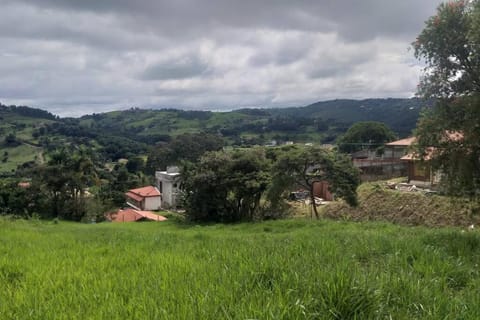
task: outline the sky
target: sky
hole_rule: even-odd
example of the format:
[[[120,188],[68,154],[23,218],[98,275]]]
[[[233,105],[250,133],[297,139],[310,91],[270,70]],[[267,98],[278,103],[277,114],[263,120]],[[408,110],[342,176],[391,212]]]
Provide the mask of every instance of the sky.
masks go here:
[[[435,0],[180,0],[0,0],[0,103],[26,105],[47,110],[60,116],[74,116],[130,108],[176,108],[200,110],[228,110],[246,107],[277,107],[300,106],[323,100],[401,97],[408,98],[414,96],[423,65],[414,58],[410,45],[441,1]]]

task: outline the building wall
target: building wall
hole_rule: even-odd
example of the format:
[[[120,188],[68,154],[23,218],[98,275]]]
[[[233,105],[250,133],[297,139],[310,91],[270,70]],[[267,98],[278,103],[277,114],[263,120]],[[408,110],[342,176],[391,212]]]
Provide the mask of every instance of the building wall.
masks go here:
[[[178,187],[174,187],[177,183],[174,179],[174,181],[167,180],[159,181],[160,184],[161,182],[162,192],[162,204],[164,208],[169,208],[174,207],[178,204],[176,202],[176,198],[178,191]]]
[[[313,186],[313,193],[315,197],[318,197],[323,199],[327,201],[333,201],[333,196],[330,192],[328,188],[328,183],[325,181],[321,181],[323,182],[315,182]]]
[[[178,172],[170,172],[166,171],[157,171],[155,175],[157,187],[160,191],[162,195],[162,199],[161,200],[163,208],[171,208],[177,206],[177,197],[179,190],[178,186],[179,180],[179,176]],[[177,169],[172,171],[178,171]]]
[[[144,199],[144,208],[141,209],[145,210],[159,210],[161,207],[161,197],[159,196],[157,197],[148,197]]]
[[[140,202],[135,200],[129,197],[126,197],[126,200],[127,204],[128,204],[135,207],[139,209],[142,209],[143,205],[144,205],[143,202],[144,201]]]

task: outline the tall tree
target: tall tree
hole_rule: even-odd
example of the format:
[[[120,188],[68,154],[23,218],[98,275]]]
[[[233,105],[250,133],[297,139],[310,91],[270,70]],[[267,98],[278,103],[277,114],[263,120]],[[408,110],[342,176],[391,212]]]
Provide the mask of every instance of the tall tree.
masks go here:
[[[349,153],[365,149],[374,150],[380,147],[385,143],[395,139],[395,135],[391,129],[382,122],[368,121],[366,122],[358,122],[351,126],[343,136],[338,139],[339,150]]]
[[[87,152],[81,149],[74,152],[65,149],[61,149],[54,152],[50,155],[50,159],[47,163],[38,168],[37,175],[35,176],[34,183],[43,186],[47,191],[51,212],[53,216],[74,220],[80,220],[85,213],[85,192],[87,187],[93,184],[95,176],[95,168]]]
[[[157,170],[165,170],[168,165],[175,165],[182,161],[197,161],[206,151],[218,151],[223,147],[224,143],[223,139],[219,136],[206,133],[199,133],[197,134],[183,134],[176,137],[166,144],[152,148],[149,153],[147,163],[147,169],[150,173],[154,173]]]
[[[417,125],[418,147],[418,152],[423,153],[429,147],[434,147],[430,155],[433,168],[442,170],[443,180],[449,191],[453,193],[475,195],[480,188],[480,4],[479,0],[467,1],[460,0],[442,4],[438,7],[435,15],[428,19],[425,27],[413,44],[416,57],[425,61],[426,65],[423,76],[419,85],[419,94],[427,98],[436,98],[435,106],[423,114]]]
[[[312,208],[317,218],[320,218],[315,204],[314,189],[314,183],[325,181],[329,183],[329,188],[337,197],[345,199],[350,206],[357,206],[357,197],[356,190],[360,182],[358,170],[353,165],[351,161],[347,156],[334,151],[318,147],[307,147],[289,146],[279,150],[279,154],[273,168],[273,180],[272,187],[276,190],[272,196],[278,196],[278,192],[295,185],[300,186],[309,191]]]
[[[219,151],[206,153],[198,162],[185,164],[182,171],[182,189],[184,190],[187,215],[193,220],[202,221],[232,222],[243,220],[252,220],[259,214],[261,200],[269,185],[270,177],[269,164],[262,149],[254,149],[250,150],[240,150],[229,152]]]

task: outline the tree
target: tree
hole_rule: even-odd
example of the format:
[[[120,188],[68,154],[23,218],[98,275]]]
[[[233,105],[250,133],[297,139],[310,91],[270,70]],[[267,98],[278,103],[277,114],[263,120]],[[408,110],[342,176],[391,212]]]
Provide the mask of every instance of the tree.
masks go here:
[[[31,184],[27,187],[20,187],[18,181],[0,181],[0,215],[4,214],[13,215],[25,218],[31,217],[35,214],[43,214],[45,207],[45,194],[39,185]]]
[[[126,164],[126,169],[131,173],[139,172],[143,170],[145,166],[145,161],[142,157],[138,156],[136,156],[128,159],[128,161]]]
[[[365,149],[374,150],[380,147],[385,143],[395,139],[395,134],[384,123],[371,121],[359,122],[352,125],[342,137],[338,140],[338,144],[340,151],[350,153]]]
[[[204,133],[199,133],[197,134],[183,134],[176,137],[168,143],[154,148],[149,152],[147,163],[147,169],[151,174],[160,169],[163,170],[169,165],[173,165],[177,164],[181,161],[197,161],[206,151],[218,151],[223,147],[224,143],[222,138],[216,135]]]
[[[451,193],[471,195],[475,195],[480,188],[480,34],[480,1],[454,1],[442,4],[438,7],[435,15],[428,19],[425,27],[413,44],[416,57],[425,61],[426,65],[419,87],[418,93],[427,98],[436,98],[436,105],[422,115],[417,125],[416,134],[418,138],[418,153],[425,154],[425,150],[430,150],[431,162],[433,169],[440,169],[443,174],[443,181]]]
[[[75,152],[64,149],[61,149],[54,152],[50,155],[50,160],[44,165],[37,168],[34,183],[40,185],[46,190],[52,215],[56,217],[73,220],[80,220],[85,213],[85,192],[87,187],[93,184],[95,177],[95,167],[89,156],[85,150],[81,149]]]
[[[278,198],[279,193],[283,190],[288,190],[289,187],[296,185],[300,186],[309,191],[312,208],[317,218],[319,217],[315,202],[313,190],[315,183],[325,181],[329,182],[329,188],[337,197],[345,199],[348,204],[352,206],[357,206],[357,197],[356,190],[360,182],[358,170],[354,167],[351,161],[347,156],[334,151],[312,146],[308,147],[289,146],[279,150],[276,161],[273,167],[272,187],[275,191],[269,196]]]
[[[260,213],[262,197],[268,188],[270,181],[269,163],[266,159],[264,149],[253,149],[251,150],[238,150],[230,152],[219,151],[206,153],[197,163],[185,163],[182,170],[182,186],[185,196],[186,213],[192,220],[201,221],[232,222],[243,220],[253,220]]]
[[[15,134],[13,133],[9,133],[4,139],[4,145],[8,147],[13,147],[17,146],[21,144],[18,140]]]

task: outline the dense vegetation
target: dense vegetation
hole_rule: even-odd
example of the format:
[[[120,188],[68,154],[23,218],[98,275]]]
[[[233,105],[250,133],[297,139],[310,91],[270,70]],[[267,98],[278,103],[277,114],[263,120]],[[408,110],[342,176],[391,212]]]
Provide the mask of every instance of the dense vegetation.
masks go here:
[[[437,102],[434,108],[422,116],[417,130],[418,140],[418,153],[422,155],[428,155],[434,168],[442,171],[445,184],[453,195],[467,195],[478,199],[480,187],[480,33],[480,0],[466,1],[461,0],[445,3],[439,6],[435,15],[428,20],[424,29],[413,44],[416,56],[426,62],[427,66],[419,88],[419,93],[428,98],[435,98]]]
[[[184,195],[186,214],[191,220],[200,221],[230,222],[260,220],[285,216],[287,212],[285,200],[289,192],[300,187],[305,189],[309,193],[315,216],[319,218],[314,197],[314,183],[328,182],[330,191],[334,193],[339,199],[344,199],[352,206],[356,205],[356,190],[360,182],[358,172],[353,166],[349,158],[332,150],[318,147],[293,145],[270,149],[260,148],[234,150],[229,152],[221,151],[207,153],[194,163],[186,163],[182,171],[182,188]]]
[[[332,143],[354,123],[358,121],[382,121],[400,137],[409,135],[414,127],[420,111],[428,102],[415,99],[371,99],[362,101],[348,100],[338,100],[319,103],[306,107],[279,109],[243,109],[229,112],[187,111],[171,109],[155,110],[146,110],[134,109],[90,115],[79,118],[59,118],[43,110],[24,107],[0,105],[0,141],[2,153],[0,157],[0,175],[11,176],[19,166],[28,166],[30,162],[44,163],[44,153],[69,145],[82,146],[93,150],[103,162],[115,161],[154,153],[172,141],[176,137],[185,134],[205,133],[222,138],[222,143],[235,146],[247,146],[268,144],[273,140],[278,143],[289,141],[304,143]]]
[[[385,143],[395,140],[395,134],[384,124],[379,122],[369,121],[367,122],[358,122],[351,126],[344,135],[341,136],[337,141],[338,146],[340,151],[347,153],[352,153],[363,149],[374,150],[379,150],[383,147]]]
[[[365,223],[355,224],[328,221],[290,220],[253,224],[202,226],[178,226],[171,223],[109,224],[85,225],[60,222],[59,224],[0,220],[0,288],[0,318],[5,319],[164,319],[373,319],[476,319],[480,313],[477,301],[480,279],[477,266],[480,262],[480,236],[476,233],[462,233],[458,230],[446,229],[407,228],[384,224]]]

